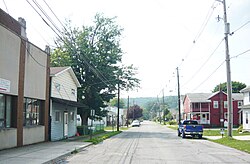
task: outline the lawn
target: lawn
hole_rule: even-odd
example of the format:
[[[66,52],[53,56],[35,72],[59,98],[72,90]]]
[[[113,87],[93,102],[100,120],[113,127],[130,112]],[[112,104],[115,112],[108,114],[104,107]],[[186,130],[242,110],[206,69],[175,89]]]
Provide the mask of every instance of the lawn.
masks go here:
[[[223,138],[215,140],[210,140],[210,141],[224,145],[230,147],[240,150],[245,152],[250,153],[250,141],[244,141],[238,140],[231,138],[227,137],[223,137]]]
[[[204,129],[203,134],[205,136],[221,136],[220,129]],[[243,133],[239,133],[237,130],[233,130],[232,133],[233,136],[239,136],[246,135],[250,135],[250,133],[248,132]],[[224,136],[227,136],[227,130],[224,130]]]
[[[83,141],[88,142],[92,142],[93,144],[97,144],[103,141],[104,140],[109,138],[122,132],[123,131],[113,131],[109,132],[111,131],[103,133],[102,133],[92,137],[92,139],[87,139]]]

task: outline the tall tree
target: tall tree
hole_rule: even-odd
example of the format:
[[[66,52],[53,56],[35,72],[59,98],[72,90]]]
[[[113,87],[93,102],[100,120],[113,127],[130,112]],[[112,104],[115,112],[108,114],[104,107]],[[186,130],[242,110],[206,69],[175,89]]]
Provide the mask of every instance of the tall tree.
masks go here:
[[[78,89],[78,100],[88,106],[88,108],[78,110],[82,118],[84,124],[86,124],[91,110],[95,110],[95,114],[99,116],[105,116],[106,111],[102,110],[110,99],[114,98],[117,90],[117,82],[121,84],[122,90],[126,84],[130,84],[125,87],[134,87],[139,85],[139,80],[134,77],[136,69],[132,66],[119,66],[122,60],[122,50],[120,47],[120,39],[122,30],[115,22],[115,18],[106,18],[101,14],[96,14],[93,26],[85,26],[80,29],[71,27],[70,20],[66,25],[63,37],[57,39],[56,43],[58,47],[54,51],[51,57],[51,62],[52,66],[71,66],[75,73],[82,87]]]
[[[246,87],[246,84],[240,82],[234,81],[232,81],[232,93],[240,93],[240,89],[241,90]],[[225,81],[224,83],[216,85],[216,86],[213,90],[212,92],[216,92],[220,90],[220,89],[225,92],[227,93],[227,84]]]
[[[118,98],[114,98],[110,101],[110,105],[116,107],[118,106]],[[125,103],[123,99],[120,99],[119,107],[122,108],[126,107],[125,106]]]

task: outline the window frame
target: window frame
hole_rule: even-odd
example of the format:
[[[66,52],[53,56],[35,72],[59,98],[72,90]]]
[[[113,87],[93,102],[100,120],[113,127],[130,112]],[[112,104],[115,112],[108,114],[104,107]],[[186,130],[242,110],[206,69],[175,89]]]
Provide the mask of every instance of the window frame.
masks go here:
[[[23,118],[23,126],[36,126],[41,124],[40,118],[41,116],[41,107],[42,101],[38,99],[28,98],[25,97],[24,100]]]
[[[227,109],[228,107],[228,101],[224,101],[223,104],[224,108]]]
[[[12,110],[12,96],[0,93],[0,94],[3,98],[3,101],[1,102],[0,103],[4,104],[2,105],[4,106],[0,107],[0,111],[2,107],[2,114],[3,112],[2,116],[4,117],[0,118],[0,129],[9,128],[11,128],[12,124],[11,120]]]
[[[218,109],[219,107],[219,102],[217,101],[213,101],[213,107],[214,109]]]

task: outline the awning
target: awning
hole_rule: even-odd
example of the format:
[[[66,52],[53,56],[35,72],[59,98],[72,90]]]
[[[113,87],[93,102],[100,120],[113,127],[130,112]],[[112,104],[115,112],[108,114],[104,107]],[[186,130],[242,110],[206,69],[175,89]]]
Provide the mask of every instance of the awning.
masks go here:
[[[81,108],[85,107],[86,109],[87,107],[85,104],[78,102],[68,100],[62,99],[51,97],[52,101],[55,102],[69,106]]]

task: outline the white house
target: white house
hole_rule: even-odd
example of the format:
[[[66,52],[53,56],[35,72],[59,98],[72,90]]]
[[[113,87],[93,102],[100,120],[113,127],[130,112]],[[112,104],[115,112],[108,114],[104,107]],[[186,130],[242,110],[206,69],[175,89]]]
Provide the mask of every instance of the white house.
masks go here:
[[[242,120],[243,130],[244,131],[250,131],[250,121],[249,123],[250,119],[250,86],[249,86],[245,88],[240,91],[244,95],[243,104],[241,107]]]
[[[51,85],[51,89],[50,112],[50,117],[51,121],[50,126],[50,137],[51,141],[54,141],[69,137],[71,137],[75,135],[77,131],[77,107],[82,107],[82,104],[78,103],[77,100],[77,88],[81,86],[71,67],[52,67],[50,69]]]

